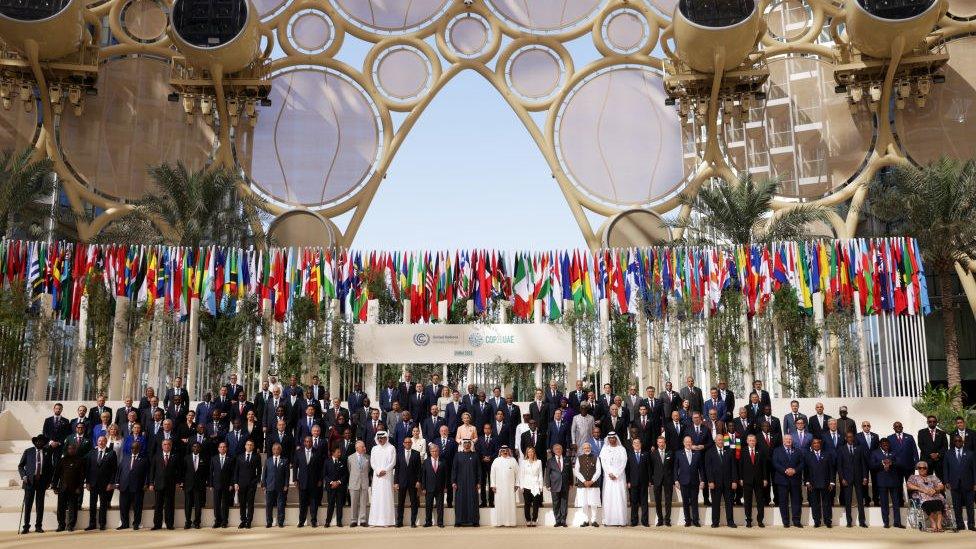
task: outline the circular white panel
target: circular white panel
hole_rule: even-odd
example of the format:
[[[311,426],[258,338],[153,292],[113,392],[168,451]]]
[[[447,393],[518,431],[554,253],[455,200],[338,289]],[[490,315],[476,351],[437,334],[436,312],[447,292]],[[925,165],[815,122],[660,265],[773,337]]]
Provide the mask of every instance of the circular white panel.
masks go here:
[[[509,60],[506,69],[506,76],[510,87],[518,94],[524,98],[533,101],[545,100],[555,94],[564,78],[565,68],[558,54],[550,48],[539,46],[526,46],[515,52]]]
[[[968,37],[947,42],[950,60],[942,72],[946,78],[944,83],[933,85],[925,106],[920,108],[911,100],[907,101],[904,110],[896,111],[896,128],[900,142],[912,160],[920,164],[927,164],[945,155],[965,160],[976,157],[976,91],[976,37]]]
[[[414,99],[424,94],[430,88],[432,77],[432,68],[428,59],[422,52],[412,46],[395,46],[381,53],[377,60],[374,72],[374,82],[381,92],[389,98],[398,101],[406,101]]]
[[[311,54],[318,53],[325,50],[333,41],[334,33],[331,22],[325,14],[317,10],[308,9],[296,13],[289,22],[288,31],[289,36],[296,49],[304,53]]]
[[[331,0],[333,5],[345,16],[354,22],[370,30],[380,33],[397,33],[413,31],[426,27],[433,22],[449,8],[451,0]]]
[[[195,116],[188,125],[181,104],[169,101],[170,63],[143,57],[126,57],[104,62],[99,70],[98,95],[86,98],[82,117],[74,116],[67,107],[59,120],[57,138],[68,166],[89,186],[109,196],[126,199],[138,199],[152,186],[147,173],[148,166],[163,163],[181,161],[191,170],[203,168],[213,150],[215,139],[214,133],[201,116]]]
[[[162,6],[155,0],[134,0],[122,7],[121,18],[124,29],[133,39],[143,42],[153,42],[161,38],[165,34],[168,23],[168,17]]]
[[[455,55],[462,58],[472,58],[480,56],[488,47],[491,36],[491,27],[487,20],[478,14],[466,13],[457,16],[449,22],[446,28],[446,42]]]
[[[317,206],[341,199],[358,189],[370,175],[379,157],[382,140],[382,128],[377,110],[360,86],[344,75],[322,69],[302,68],[277,74],[272,80],[271,107],[262,108],[255,128],[250,133],[241,131],[235,147],[238,161],[260,192],[282,203],[305,206]]]
[[[665,94],[661,77],[645,67],[622,65],[607,68],[588,76],[570,92],[560,110],[556,124],[557,153],[563,168],[575,185],[584,193],[602,202],[617,205],[645,205],[660,201],[676,191],[683,179],[681,126],[673,108],[664,105]]]
[[[591,22],[593,17],[605,3],[605,0],[485,0],[489,8],[497,15],[512,25],[523,30],[536,33],[553,34],[571,31]]]
[[[625,54],[633,53],[645,46],[650,35],[650,29],[645,16],[636,10],[628,9],[623,9],[611,13],[606,19],[602,28],[603,38],[607,45],[616,53]]]

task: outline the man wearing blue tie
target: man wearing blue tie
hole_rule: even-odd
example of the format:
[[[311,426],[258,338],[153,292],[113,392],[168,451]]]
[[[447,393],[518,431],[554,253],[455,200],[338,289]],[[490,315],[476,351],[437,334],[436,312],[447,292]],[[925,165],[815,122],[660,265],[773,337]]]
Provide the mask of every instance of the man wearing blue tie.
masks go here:
[[[954,434],[952,438],[952,446],[945,456],[943,466],[943,480],[950,489],[954,506],[954,514],[956,526],[960,530],[964,528],[963,515],[963,508],[966,509],[969,530],[976,531],[976,523],[974,523],[974,490],[976,490],[976,465],[973,458],[973,452],[965,448],[963,438]]]
[[[675,481],[680,491],[683,507],[684,518],[686,527],[693,526],[700,527],[699,517],[698,498],[699,491],[704,487],[704,478],[702,474],[701,457],[701,452],[693,449],[693,442],[690,436],[685,436],[683,440],[683,449],[677,452],[675,456],[676,470]]]
[[[904,528],[901,522],[900,509],[902,502],[902,496],[903,476],[897,465],[888,439],[881,439],[880,448],[871,455],[871,468],[876,471],[879,490],[882,516],[885,529],[891,527],[890,520],[892,513],[894,518],[894,527],[899,528]]]
[[[275,509],[277,513],[277,523],[279,527],[284,527],[285,513],[285,506],[287,498],[288,483],[290,467],[287,459],[282,456],[282,445],[275,442],[272,448],[272,455],[266,460],[261,482],[261,486],[266,490],[266,528],[271,528]]]
[[[793,436],[786,433],[783,437],[783,446],[774,449],[772,461],[774,472],[774,482],[777,488],[779,505],[782,522],[784,527],[794,526],[803,528],[800,520],[801,506],[801,489],[804,467],[803,451],[794,448]]]
[[[819,528],[823,524],[828,528],[832,528],[832,504],[836,475],[834,455],[825,451],[821,439],[814,439],[811,444],[811,449],[805,454],[805,478],[809,503],[815,528]]]

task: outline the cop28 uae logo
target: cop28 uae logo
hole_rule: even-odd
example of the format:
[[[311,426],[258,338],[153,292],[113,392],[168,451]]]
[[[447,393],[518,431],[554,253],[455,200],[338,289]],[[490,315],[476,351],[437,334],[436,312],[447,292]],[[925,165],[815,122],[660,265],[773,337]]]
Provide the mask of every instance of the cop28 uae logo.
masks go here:
[[[476,331],[471,333],[468,337],[468,341],[471,346],[476,348],[482,346],[484,343],[484,337],[482,333]]]
[[[426,346],[430,343],[430,337],[427,333],[419,332],[414,334],[413,339],[414,344],[421,347]]]

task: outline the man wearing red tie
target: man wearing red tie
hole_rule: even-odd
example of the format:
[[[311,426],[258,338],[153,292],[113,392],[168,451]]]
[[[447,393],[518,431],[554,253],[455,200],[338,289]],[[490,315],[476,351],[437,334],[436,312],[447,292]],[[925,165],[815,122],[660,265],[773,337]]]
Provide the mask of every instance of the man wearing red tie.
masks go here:
[[[160,450],[153,459],[153,464],[150,469],[149,490],[155,492],[154,521],[152,530],[160,530],[164,522],[168,530],[174,530],[175,492],[179,467],[178,461],[173,451],[173,438],[161,441]]]
[[[752,528],[752,511],[754,502],[756,506],[756,523],[760,528],[764,527],[764,510],[769,487],[768,470],[768,454],[758,447],[756,434],[746,436],[746,447],[739,457],[739,476],[743,491],[744,500],[745,522],[747,528]],[[768,431],[765,436],[769,435]]]

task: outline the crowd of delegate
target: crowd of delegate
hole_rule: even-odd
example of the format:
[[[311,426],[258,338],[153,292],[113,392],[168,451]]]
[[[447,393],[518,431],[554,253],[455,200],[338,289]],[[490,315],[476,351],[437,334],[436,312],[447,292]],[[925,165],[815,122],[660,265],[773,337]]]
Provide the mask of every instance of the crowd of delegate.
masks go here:
[[[453,508],[454,526],[480,526],[482,508],[490,507],[494,526],[517,526],[517,502],[522,501],[524,527],[537,526],[544,492],[549,492],[555,527],[566,527],[570,499],[582,515],[581,526],[651,526],[650,507],[654,507],[657,526],[670,527],[676,493],[685,527],[700,527],[700,506],[713,527],[737,527],[732,509],[743,506],[744,526],[763,528],[767,504],[777,506],[783,527],[804,527],[800,510],[806,499],[813,527],[832,527],[836,522],[867,527],[865,507],[879,505],[884,528],[904,528],[908,504],[923,514],[928,531],[940,532],[950,507],[956,528],[976,531],[973,506],[976,489],[976,433],[956,417],[956,428],[946,433],[933,416],[914,437],[896,421],[889,436],[878,435],[867,420],[858,424],[842,406],[834,418],[818,403],[814,410],[801,410],[795,400],[783,416],[774,415],[769,394],[758,380],[742,404],[724,382],[703,392],[689,376],[678,392],[669,381],[661,391],[649,386],[641,396],[634,385],[618,396],[608,384],[598,394],[579,383],[564,394],[554,382],[536,390],[525,411],[497,386],[487,392],[469,384],[464,393],[443,385],[438,375],[419,383],[405,372],[401,381],[387,380],[373,404],[358,384],[344,402],[329,395],[316,376],[303,388],[293,376],[285,387],[272,375],[252,399],[234,375],[214,394],[206,393],[191,410],[191,396],[176,377],[161,399],[148,387],[138,402],[131,398],[115,411],[101,398],[71,415],[57,404],[19,463],[24,492],[23,532],[41,532],[46,491],[57,494],[57,531],[74,531],[86,491],[90,510],[86,530],[106,530],[113,493],[118,492],[118,529],[140,529],[145,493],[153,493],[152,530],[175,528],[176,497],[183,499],[184,528],[199,528],[208,496],[213,510],[213,528],[229,528],[233,507],[239,512],[238,528],[249,529],[254,524],[256,494],[263,495],[265,528],[285,527],[287,492],[298,492],[298,527],[417,527],[423,498],[423,527],[445,527],[444,507]],[[836,502],[843,517],[834,517]]]

